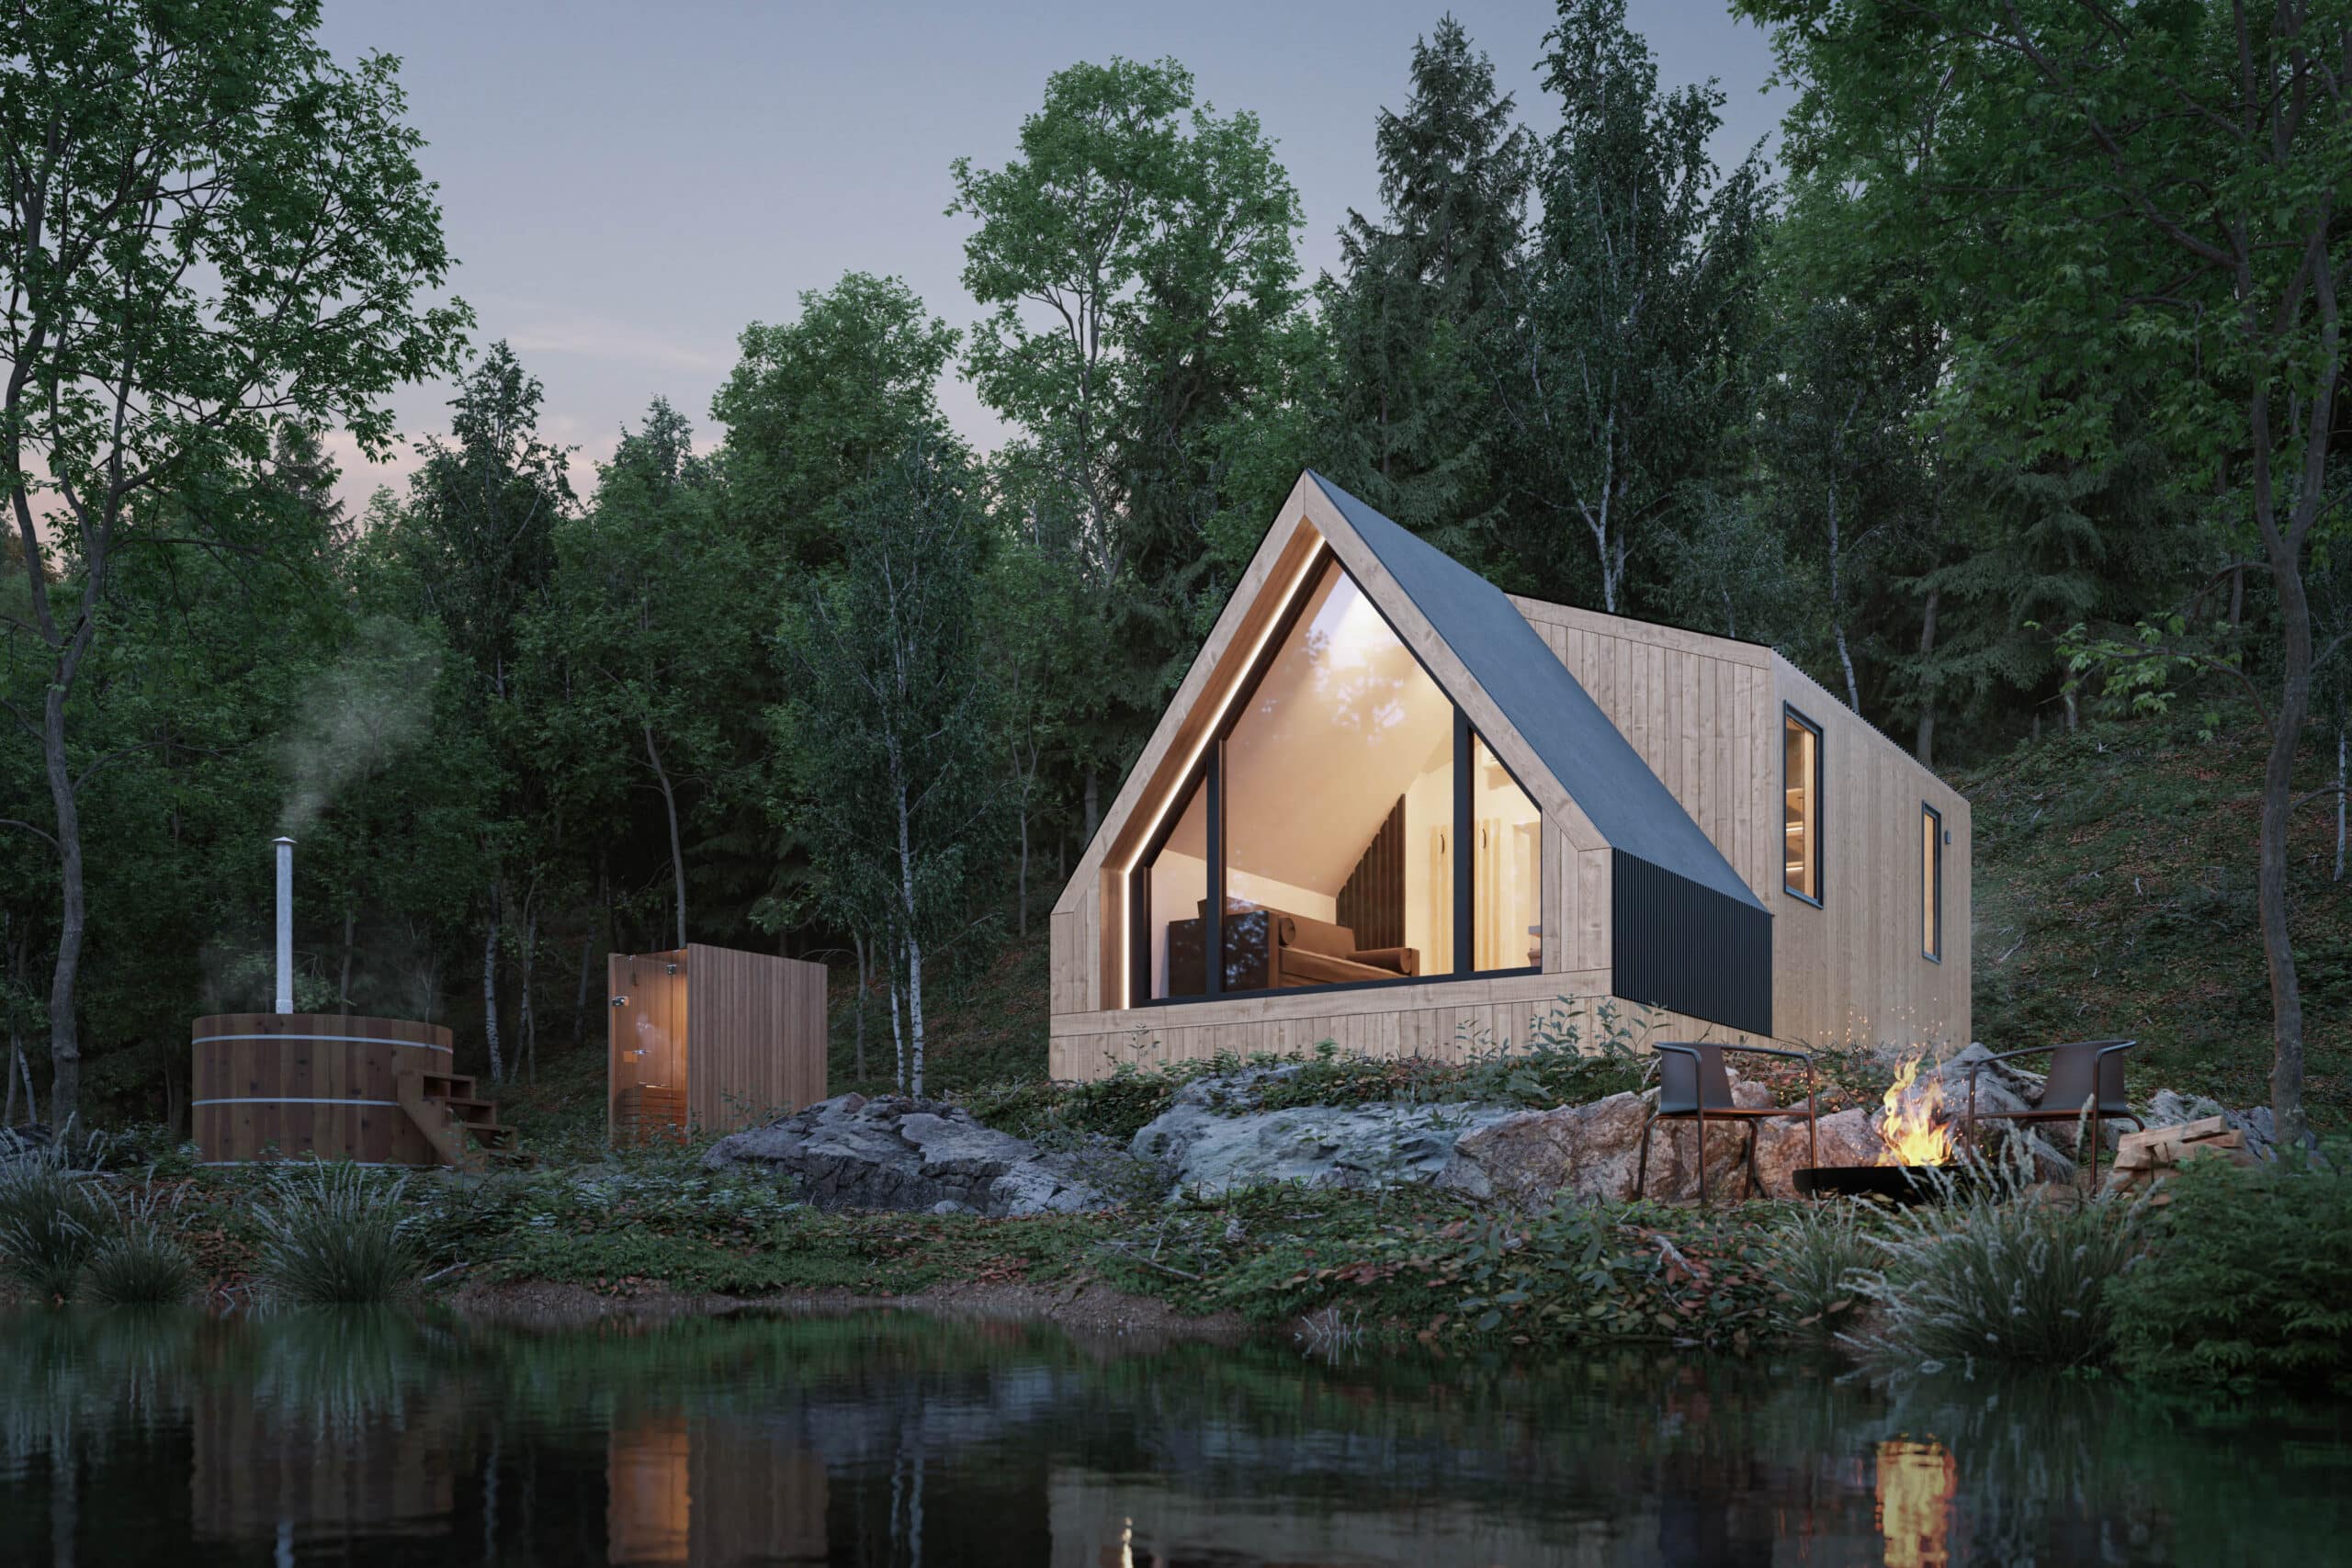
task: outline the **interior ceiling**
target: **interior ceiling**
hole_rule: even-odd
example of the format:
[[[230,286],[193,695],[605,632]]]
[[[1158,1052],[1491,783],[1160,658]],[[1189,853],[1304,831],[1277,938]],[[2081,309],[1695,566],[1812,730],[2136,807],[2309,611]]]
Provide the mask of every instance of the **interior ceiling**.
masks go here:
[[[1401,794],[1431,765],[1450,766],[1453,706],[1344,572],[1333,563],[1312,592],[1306,607],[1239,716],[1226,749],[1226,842],[1227,865],[1323,893],[1336,894]]]

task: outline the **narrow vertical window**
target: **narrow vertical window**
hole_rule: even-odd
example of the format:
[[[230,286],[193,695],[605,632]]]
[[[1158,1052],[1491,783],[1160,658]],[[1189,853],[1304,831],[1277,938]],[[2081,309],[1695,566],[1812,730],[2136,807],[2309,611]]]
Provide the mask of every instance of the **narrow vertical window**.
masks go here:
[[[1923,805],[1921,832],[1923,893],[1921,939],[1923,956],[1939,963],[1942,957],[1942,823],[1940,816],[1933,807]]]
[[[1481,972],[1540,967],[1542,960],[1540,917],[1541,818],[1537,807],[1480,737],[1474,737],[1471,795],[1475,839],[1473,914],[1475,969]]]
[[[1784,710],[1784,887],[1788,892],[1819,905],[1823,900],[1821,879],[1821,729],[1790,707]]]

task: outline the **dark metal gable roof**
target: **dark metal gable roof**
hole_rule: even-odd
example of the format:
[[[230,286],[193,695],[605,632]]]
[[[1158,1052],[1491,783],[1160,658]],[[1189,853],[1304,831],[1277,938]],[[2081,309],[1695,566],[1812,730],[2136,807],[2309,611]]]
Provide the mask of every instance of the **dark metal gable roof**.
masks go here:
[[[1401,589],[1611,846],[1760,911],[1765,906],[1501,590],[1311,469],[1312,477]]]

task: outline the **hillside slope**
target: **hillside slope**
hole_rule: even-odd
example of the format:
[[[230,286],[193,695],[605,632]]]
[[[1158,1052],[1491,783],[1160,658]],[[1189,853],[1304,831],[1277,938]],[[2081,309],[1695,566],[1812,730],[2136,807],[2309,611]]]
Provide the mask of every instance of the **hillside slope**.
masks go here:
[[[2265,738],[2250,726],[2201,741],[2185,718],[2103,725],[2033,743],[1951,780],[1973,801],[1974,830],[1974,1021],[1977,1036],[1997,1050],[2057,1040],[2129,1035],[2142,1042],[2129,1067],[2135,1094],[2167,1085],[2213,1094],[2236,1106],[2267,1103],[2271,1009],[2256,905],[2256,847]],[[2314,801],[2295,817],[2290,896],[2306,1019],[2307,1092],[2314,1120],[2326,1129],[2346,1127],[2352,1100],[2352,879],[2333,883],[2334,810]],[[2316,753],[2299,789],[2327,783]]]

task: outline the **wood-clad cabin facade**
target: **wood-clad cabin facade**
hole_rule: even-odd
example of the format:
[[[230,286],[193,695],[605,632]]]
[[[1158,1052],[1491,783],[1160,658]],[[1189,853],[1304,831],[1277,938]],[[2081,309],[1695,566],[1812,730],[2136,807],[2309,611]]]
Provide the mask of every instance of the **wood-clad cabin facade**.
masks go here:
[[[1571,999],[1587,1011],[1610,999],[1667,1038],[1958,1042],[1970,1038],[1969,806],[1958,794],[1769,648],[1508,595],[1316,475],[1295,487],[1064,888],[1052,917],[1051,1061],[1057,1077],[1097,1077],[1121,1064],[1310,1048],[1324,1039],[1364,1054],[1442,1055],[1524,1044]]]

